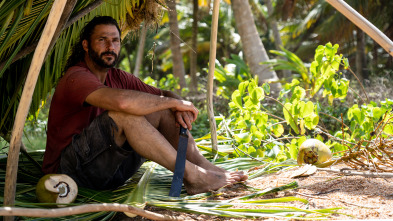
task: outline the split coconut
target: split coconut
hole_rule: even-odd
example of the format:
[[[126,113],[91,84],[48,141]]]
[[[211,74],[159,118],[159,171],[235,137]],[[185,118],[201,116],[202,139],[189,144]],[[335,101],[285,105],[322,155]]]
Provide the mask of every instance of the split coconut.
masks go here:
[[[331,159],[332,158],[332,154],[329,148],[329,147],[319,140],[315,139],[308,139],[302,143],[299,149],[298,157],[297,158],[297,162],[299,165],[304,164],[308,164],[317,165],[325,162]]]
[[[36,189],[36,197],[40,203],[50,203],[57,204],[56,207],[64,207],[68,204],[74,202],[77,196],[78,192],[78,188],[76,182],[72,178],[67,175],[63,174],[47,174],[41,178],[37,184]]]

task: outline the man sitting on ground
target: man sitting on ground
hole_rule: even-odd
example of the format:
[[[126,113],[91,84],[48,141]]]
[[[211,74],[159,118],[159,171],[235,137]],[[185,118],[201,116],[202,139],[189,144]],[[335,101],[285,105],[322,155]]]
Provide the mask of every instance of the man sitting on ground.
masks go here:
[[[44,157],[43,168],[44,173],[62,173],[67,174],[75,180],[78,185],[95,189],[108,189],[115,188],[121,185],[137,171],[147,158],[174,172],[177,151],[176,150],[179,137],[179,125],[192,130],[192,123],[197,119],[198,111],[192,103],[184,100],[173,92],[162,90],[148,85],[132,75],[114,67],[117,62],[121,47],[120,30],[118,24],[113,18],[106,16],[100,16],[93,19],[85,26],[81,34],[79,42],[75,45],[67,62],[65,75],[60,79],[52,99],[49,117],[47,136],[47,144]],[[229,172],[212,164],[200,153],[190,133],[186,158],[184,182],[187,193],[194,194],[215,190],[229,184],[246,180],[248,176],[240,172]]]

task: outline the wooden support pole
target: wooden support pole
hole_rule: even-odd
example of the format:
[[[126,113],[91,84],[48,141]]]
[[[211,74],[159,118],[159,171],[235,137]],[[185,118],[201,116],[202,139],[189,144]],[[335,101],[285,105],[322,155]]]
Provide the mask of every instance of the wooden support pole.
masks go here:
[[[327,2],[335,8],[342,14],[346,17],[353,23],[357,26],[367,34],[373,39],[392,56],[393,56],[393,42],[382,32],[355,10],[345,2],[342,0],[326,0]]]
[[[20,103],[18,107],[11,137],[8,155],[6,173],[4,193],[4,205],[13,205],[15,201],[16,183],[19,155],[23,130],[24,126],[31,103],[33,94],[40,70],[51,41],[58,25],[59,21],[66,4],[67,0],[55,0],[49,15],[36,50],[33,57],[21,98]],[[7,217],[8,220],[13,220],[13,217]]]
[[[212,149],[216,154],[218,150],[217,143],[217,133],[216,124],[213,106],[213,93],[215,64],[216,57],[217,39],[218,21],[220,0],[214,0],[213,7],[212,23],[211,34],[210,44],[209,65],[208,80],[207,84],[208,88],[207,95],[207,105],[210,127],[211,135]]]
[[[25,208],[9,207],[4,207],[0,208],[0,216],[14,216],[37,217],[57,217],[74,215],[79,214],[97,212],[106,211],[125,212],[130,213],[141,216],[153,220],[182,220],[181,218],[176,216],[164,215],[145,210],[135,207],[129,205],[113,203],[105,203],[101,204],[89,204],[62,208],[52,209]]]

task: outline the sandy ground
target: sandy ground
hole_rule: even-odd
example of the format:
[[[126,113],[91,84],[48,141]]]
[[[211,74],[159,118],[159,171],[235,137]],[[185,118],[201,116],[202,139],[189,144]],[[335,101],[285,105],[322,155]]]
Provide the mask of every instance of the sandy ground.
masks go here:
[[[268,187],[280,186],[296,180],[300,187],[294,190],[282,191],[278,193],[264,196],[260,199],[290,196],[294,196],[305,199],[309,201],[308,205],[298,202],[291,202],[280,204],[287,206],[294,206],[298,208],[310,209],[333,208],[340,208],[337,213],[328,218],[332,220],[357,219],[389,219],[393,220],[393,178],[389,178],[367,177],[358,175],[352,176],[335,173],[328,171],[318,171],[308,177],[291,178],[297,168],[296,167],[287,171],[281,172],[258,178],[248,181],[247,185],[260,189],[264,189]],[[188,220],[245,220],[247,219],[224,218],[203,215],[191,214],[170,211],[152,207],[148,207],[145,209],[158,213],[172,215]],[[238,184],[220,191],[222,193],[220,197],[215,199],[227,199],[251,193],[245,189],[244,185]],[[131,219],[119,214],[116,219],[124,221]],[[338,169],[345,167],[345,165],[338,165],[333,168]],[[148,220],[141,217],[137,217],[132,220]],[[261,220],[277,220],[270,218],[268,219],[258,219]]]

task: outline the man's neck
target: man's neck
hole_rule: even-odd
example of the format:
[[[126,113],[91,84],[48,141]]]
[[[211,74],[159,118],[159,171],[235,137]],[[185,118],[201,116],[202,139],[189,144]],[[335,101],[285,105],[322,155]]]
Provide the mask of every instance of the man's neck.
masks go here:
[[[85,61],[88,67],[93,74],[96,75],[99,80],[103,83],[104,83],[108,72],[109,68],[102,68],[94,63],[90,58],[86,58],[85,56]]]

